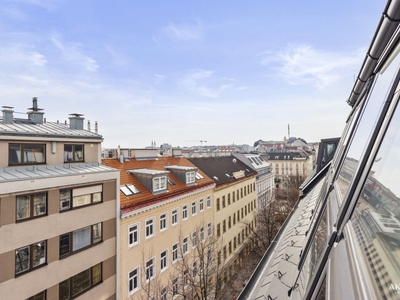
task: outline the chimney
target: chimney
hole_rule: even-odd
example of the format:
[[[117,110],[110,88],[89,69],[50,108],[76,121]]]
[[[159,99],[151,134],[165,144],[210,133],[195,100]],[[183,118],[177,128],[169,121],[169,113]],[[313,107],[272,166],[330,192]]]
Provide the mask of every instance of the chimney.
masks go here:
[[[43,109],[38,108],[37,99],[37,97],[33,97],[32,100],[32,107],[27,109],[29,110],[27,114],[28,114],[28,119],[34,123],[39,124],[43,124],[43,119],[44,114]]]
[[[88,120],[87,125],[87,130],[90,131],[91,130],[90,125],[90,120]]]
[[[98,124],[96,120],[95,123],[95,134],[98,134]]]
[[[70,129],[83,130],[83,126],[84,122],[83,114],[73,113],[74,114],[70,114],[69,121],[70,126],[69,127]]]
[[[3,118],[3,123],[6,124],[12,124],[13,122],[13,107],[6,106],[2,106]]]

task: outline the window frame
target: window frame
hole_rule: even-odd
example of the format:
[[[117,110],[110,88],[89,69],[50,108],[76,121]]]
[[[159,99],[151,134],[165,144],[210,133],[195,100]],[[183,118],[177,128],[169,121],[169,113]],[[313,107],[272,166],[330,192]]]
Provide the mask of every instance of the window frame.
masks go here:
[[[197,215],[197,201],[193,201],[191,205],[191,215],[193,216]]]
[[[16,209],[15,213],[16,223],[30,220],[46,216],[48,215],[48,193],[46,192],[41,192],[39,193],[17,195],[15,199],[15,209]],[[17,212],[21,210],[22,209],[17,207],[19,207],[19,200],[18,198],[27,198],[25,197],[29,197],[28,202],[29,200],[29,208],[24,208],[29,210],[29,216],[25,217],[22,217],[18,218],[19,213]],[[35,196],[39,196],[37,195],[43,195],[41,196],[45,198],[44,200],[44,204],[40,203],[35,205]],[[36,215],[34,215],[35,213],[35,207],[37,211],[38,206],[46,208],[44,213],[37,213],[36,211]],[[39,199],[41,201],[44,199]]]
[[[179,211],[178,208],[174,208],[176,209],[172,209],[171,218],[171,220],[172,226],[176,226],[179,222],[178,215],[179,215]]]
[[[130,296],[132,295],[140,289],[140,268],[138,267],[128,273],[128,295]],[[136,271],[136,274],[131,276],[132,271],[133,272]],[[136,278],[136,284],[137,286],[134,285],[135,280]],[[132,290],[131,288],[132,286]]]
[[[186,204],[182,206],[182,219],[183,221],[188,219],[188,204]]]
[[[207,205],[207,209],[211,208],[211,196],[207,196],[207,200],[206,201]]]
[[[146,240],[151,238],[155,236],[154,224],[155,222],[155,217],[150,217],[145,220],[145,236]],[[149,235],[148,233],[151,229],[151,233]],[[151,225],[150,222],[148,225],[148,221],[151,221]]]
[[[168,269],[168,249],[166,249],[160,253],[160,271],[161,273]],[[165,254],[164,256],[162,255]]]
[[[155,264],[156,262],[155,257],[152,257],[152,258],[147,261],[146,261],[145,265],[146,283],[147,283],[154,279],[156,275],[156,271]],[[148,275],[148,272],[151,271],[151,276]],[[148,263],[151,263],[149,266]]]
[[[159,219],[159,228],[160,232],[162,232],[168,229],[167,219],[168,213],[166,212],[164,212],[160,214]]]
[[[199,201],[199,212],[203,212],[204,210],[204,198],[201,198]]]
[[[82,208],[89,206],[98,204],[103,203],[104,199],[103,198],[103,184],[95,184],[97,185],[84,186],[72,188],[62,189],[59,190],[59,195],[60,213]],[[74,203],[78,197],[90,197],[90,202],[85,204],[77,205]],[[95,191],[87,193],[79,194],[79,190],[88,188],[87,189],[93,188]],[[69,191],[69,199],[61,194],[68,191]],[[63,203],[66,203],[69,202],[69,206],[66,206],[63,210]],[[78,195],[74,197],[74,190]]]
[[[46,164],[46,144],[36,143],[9,143],[8,146],[8,165],[11,166],[31,165]],[[44,152],[39,152],[37,153],[42,153],[43,157],[43,161],[41,162],[34,161],[30,162],[24,162],[25,160],[25,153],[28,151],[25,151],[25,146],[37,147],[41,147],[43,151]],[[20,148],[20,152],[19,163],[12,163],[10,158],[11,150],[10,152],[11,146],[19,146]]]
[[[29,245],[18,248],[15,250],[14,273],[16,277],[26,273],[37,269],[45,265],[47,265],[47,240],[43,240]],[[42,242],[44,246],[43,255],[43,256],[39,258],[39,263],[35,265],[34,254],[34,247],[38,245],[41,247]],[[27,249],[27,266],[26,268],[19,271],[17,271],[17,265],[22,265],[24,262],[24,260],[21,260],[21,256],[20,253],[24,250],[22,249]],[[16,263],[18,258],[19,262],[20,263]],[[44,259],[43,261],[41,260]]]
[[[80,163],[85,162],[85,157],[84,152],[85,149],[84,144],[64,144],[64,163]],[[75,155],[76,157],[78,152],[82,152],[81,154],[82,158],[80,159],[75,157]],[[65,148],[69,146],[71,146],[71,152],[67,152]],[[75,149],[77,145],[82,147],[82,150],[80,151]],[[72,158],[70,159],[72,160],[68,160],[68,154],[65,153],[71,153]]]
[[[191,184],[196,182],[196,172],[194,171],[189,171],[187,172],[186,173],[186,184]]]
[[[138,222],[128,226],[128,248],[130,248],[140,243],[140,222]],[[136,229],[131,231],[131,228],[133,228],[136,227]],[[137,237],[135,241],[135,232]],[[132,237],[132,244],[131,241],[131,235]]]
[[[152,180],[152,186],[153,192],[157,192],[166,190],[167,188],[168,181],[167,180],[167,176],[163,175],[165,176],[161,176],[153,177]],[[155,187],[158,185],[158,188]]]

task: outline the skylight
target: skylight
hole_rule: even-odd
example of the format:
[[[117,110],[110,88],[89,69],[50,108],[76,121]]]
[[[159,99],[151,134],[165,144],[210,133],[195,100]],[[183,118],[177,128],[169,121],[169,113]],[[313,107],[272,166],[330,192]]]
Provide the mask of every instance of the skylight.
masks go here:
[[[168,184],[172,185],[170,186],[175,186],[176,185],[175,182],[173,182],[169,177],[168,180]]]
[[[133,184],[130,184],[122,186],[121,185],[120,190],[126,195],[124,196],[129,196],[137,194],[141,193],[140,192]]]
[[[203,179],[204,178],[200,173],[196,172],[196,178],[199,179]]]

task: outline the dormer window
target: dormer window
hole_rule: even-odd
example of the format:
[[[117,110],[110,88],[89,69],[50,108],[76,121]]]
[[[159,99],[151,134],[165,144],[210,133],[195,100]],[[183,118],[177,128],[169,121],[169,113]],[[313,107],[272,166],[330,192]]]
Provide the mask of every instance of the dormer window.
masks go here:
[[[194,183],[196,181],[195,172],[193,171],[189,172],[186,172],[186,184]]]
[[[163,176],[161,177],[154,177],[153,180],[153,192],[159,191],[161,190],[165,190],[167,187],[167,176]]]

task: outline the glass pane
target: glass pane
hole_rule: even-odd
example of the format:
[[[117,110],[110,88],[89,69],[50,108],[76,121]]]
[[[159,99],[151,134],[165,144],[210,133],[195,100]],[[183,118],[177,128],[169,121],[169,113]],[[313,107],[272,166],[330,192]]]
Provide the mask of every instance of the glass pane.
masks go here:
[[[69,279],[64,281],[59,284],[59,299],[62,300],[66,300],[70,299],[70,283]]]
[[[72,146],[73,145],[64,145],[64,162],[71,162],[73,161]]]
[[[357,253],[361,253],[360,257],[357,257],[358,262],[360,263],[365,275],[370,277],[370,282],[374,285],[371,287],[375,292],[377,298],[386,299],[398,298],[395,287],[400,281],[400,192],[399,178],[400,178],[400,133],[400,111],[399,106],[393,117],[383,142],[377,155],[357,203],[350,221],[350,225],[358,243],[356,243]]]
[[[101,202],[102,197],[102,193],[100,191],[99,193],[95,193],[91,196],[93,196],[93,203]]]
[[[47,213],[46,202],[46,194],[44,193],[42,194],[37,194],[32,196],[33,200],[33,216],[45,215]]]
[[[24,146],[23,144],[24,154],[24,163],[44,163],[45,161],[45,145],[33,145],[25,144]]]
[[[70,209],[71,201],[71,190],[61,190],[60,193],[60,210],[65,210]]]
[[[102,228],[101,223],[100,223],[93,225],[93,243],[97,243],[101,241],[102,239]]]
[[[17,144],[10,144],[9,147],[9,164],[21,164],[21,145]]]
[[[43,291],[29,298],[28,300],[46,300],[46,291]]]
[[[16,202],[17,200],[16,214],[17,220],[25,219],[30,217],[30,196],[17,196]]]
[[[75,150],[74,157],[75,161],[82,161],[84,160],[83,155],[83,145],[74,145]]]
[[[90,226],[74,231],[73,234],[73,246],[72,251],[76,251],[80,249],[90,245],[91,243],[91,228]]]
[[[382,75],[378,75],[376,82],[369,97],[368,102],[364,111],[356,132],[342,166],[337,180],[338,190],[342,200],[344,199],[352,179],[357,168],[365,146],[375,125],[377,118],[380,114],[383,104],[386,99],[386,95],[391,82],[394,75],[397,70],[400,59],[399,55],[395,60]]]
[[[27,246],[16,250],[16,257],[15,264],[16,262],[15,271],[16,269],[15,273],[17,274],[21,272],[25,271],[29,269],[30,261],[30,251],[29,246]]]
[[[92,268],[92,285],[94,285],[100,282],[101,282],[102,278],[102,265],[101,263],[93,267]]]
[[[85,290],[88,289],[91,285],[91,274],[90,269],[88,269],[76,275],[71,278],[71,296],[73,297]]]
[[[46,241],[43,241],[32,245],[32,267],[35,267],[43,264],[46,263]]]
[[[62,256],[69,253],[70,251],[70,233],[63,235],[60,236],[60,256]]]
[[[90,195],[85,195],[73,197],[73,207],[77,207],[87,205],[91,203],[91,195],[89,194]]]

